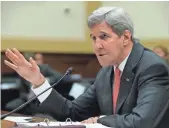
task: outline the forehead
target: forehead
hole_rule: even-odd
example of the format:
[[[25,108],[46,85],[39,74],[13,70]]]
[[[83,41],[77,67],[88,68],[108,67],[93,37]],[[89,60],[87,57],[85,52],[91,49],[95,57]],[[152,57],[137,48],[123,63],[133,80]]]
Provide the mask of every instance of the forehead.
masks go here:
[[[104,21],[105,22],[103,22],[99,24],[94,25],[90,30],[91,35],[100,34],[102,32],[111,34],[109,33],[113,33],[111,26],[109,25]]]
[[[154,51],[158,51],[162,52],[164,51],[160,48],[155,48]]]
[[[44,57],[40,54],[37,54],[36,53],[35,58],[41,58]]]

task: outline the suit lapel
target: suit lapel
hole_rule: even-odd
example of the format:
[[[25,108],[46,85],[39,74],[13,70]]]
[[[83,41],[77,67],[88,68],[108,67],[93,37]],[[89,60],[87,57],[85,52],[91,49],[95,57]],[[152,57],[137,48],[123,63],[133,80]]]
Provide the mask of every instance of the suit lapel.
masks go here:
[[[129,71],[124,71],[126,72],[122,72],[125,74],[122,74],[120,88],[119,94],[117,102],[116,111],[115,113],[117,113],[122,105],[129,94],[130,90],[131,89],[134,76],[133,72]]]
[[[133,80],[134,76],[133,70],[136,65],[140,59],[143,53],[144,49],[144,47],[138,43],[134,43],[133,48],[129,57],[125,66],[123,73],[121,77],[120,87],[117,103],[116,109],[115,113],[119,113],[118,112],[129,94],[132,87]]]
[[[103,98],[102,96],[103,100],[104,111],[106,115],[111,115],[113,113],[113,109],[112,94],[112,78],[111,80],[113,73],[113,67],[110,67],[108,71],[106,73],[104,77],[105,81],[104,79],[103,83],[104,81],[103,86],[104,84],[103,93]]]

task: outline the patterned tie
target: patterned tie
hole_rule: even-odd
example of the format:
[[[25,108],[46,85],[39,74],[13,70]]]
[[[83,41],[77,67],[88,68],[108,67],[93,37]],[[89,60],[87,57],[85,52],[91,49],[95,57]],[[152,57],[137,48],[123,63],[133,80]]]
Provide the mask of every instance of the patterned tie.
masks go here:
[[[114,80],[113,93],[113,108],[115,114],[116,106],[116,105],[118,97],[120,86],[120,72],[119,68],[117,68],[115,69]]]

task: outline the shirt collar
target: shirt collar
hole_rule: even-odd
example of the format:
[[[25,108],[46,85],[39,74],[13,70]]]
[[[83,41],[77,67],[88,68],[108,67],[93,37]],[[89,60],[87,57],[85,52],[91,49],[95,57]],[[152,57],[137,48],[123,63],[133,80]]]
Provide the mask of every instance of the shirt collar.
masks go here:
[[[128,58],[130,54],[130,52],[127,57],[121,62],[118,68],[119,68],[122,73],[127,62]],[[114,65],[114,71],[116,67]]]

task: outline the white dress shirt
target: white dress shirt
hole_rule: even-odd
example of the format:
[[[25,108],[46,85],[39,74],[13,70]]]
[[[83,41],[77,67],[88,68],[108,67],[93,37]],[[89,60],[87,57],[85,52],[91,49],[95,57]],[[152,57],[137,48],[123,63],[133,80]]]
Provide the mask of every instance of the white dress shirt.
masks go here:
[[[121,75],[123,71],[127,62],[128,58],[130,54],[120,63],[120,65],[118,67],[121,72]],[[116,68],[114,65],[114,70],[115,72],[115,68]]]

